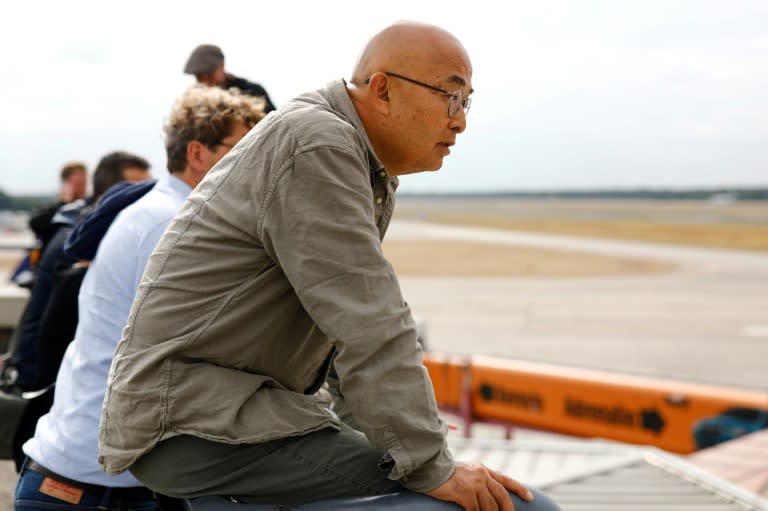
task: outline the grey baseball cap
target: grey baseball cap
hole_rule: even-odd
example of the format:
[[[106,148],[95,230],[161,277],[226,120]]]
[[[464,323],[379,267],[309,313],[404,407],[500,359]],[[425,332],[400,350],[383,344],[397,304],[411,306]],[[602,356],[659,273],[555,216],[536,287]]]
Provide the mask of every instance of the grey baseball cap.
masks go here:
[[[224,61],[224,55],[221,49],[217,46],[209,44],[205,44],[197,46],[190,55],[184,69],[184,73],[195,75],[206,75],[212,73],[216,68],[220,64]]]

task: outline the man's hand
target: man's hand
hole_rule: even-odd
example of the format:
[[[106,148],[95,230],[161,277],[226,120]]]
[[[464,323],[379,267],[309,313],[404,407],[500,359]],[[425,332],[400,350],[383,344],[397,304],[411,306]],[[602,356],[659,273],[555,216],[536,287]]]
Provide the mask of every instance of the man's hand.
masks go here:
[[[425,494],[437,499],[454,502],[460,505],[467,511],[514,511],[514,507],[507,490],[514,492],[526,501],[533,501],[533,496],[527,488],[518,482],[479,463],[469,463],[457,462],[455,472],[444,484]]]
[[[67,182],[61,184],[58,196],[61,201],[65,203],[69,203],[73,201],[75,197],[74,196],[74,190],[71,184]]]

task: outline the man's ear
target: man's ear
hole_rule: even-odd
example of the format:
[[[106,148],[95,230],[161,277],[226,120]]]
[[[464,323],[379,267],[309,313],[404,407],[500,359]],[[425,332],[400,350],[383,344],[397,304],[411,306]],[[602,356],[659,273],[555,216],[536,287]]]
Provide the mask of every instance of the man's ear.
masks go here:
[[[385,73],[381,72],[377,72],[372,75],[369,80],[368,85],[373,102],[376,110],[383,114],[389,114],[391,108],[389,84],[389,79]]]
[[[186,151],[186,158],[188,167],[195,169],[200,168],[203,164],[204,154],[203,152],[206,148],[204,144],[197,140],[192,140],[187,144]]]

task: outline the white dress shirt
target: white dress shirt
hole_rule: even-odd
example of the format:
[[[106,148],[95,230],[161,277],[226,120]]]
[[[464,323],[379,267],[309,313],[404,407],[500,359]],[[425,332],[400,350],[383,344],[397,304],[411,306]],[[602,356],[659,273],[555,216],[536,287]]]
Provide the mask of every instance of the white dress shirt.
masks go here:
[[[100,419],[106,384],[114,350],[120,339],[147,261],[161,235],[192,190],[188,185],[173,175],[165,175],[146,195],[120,212],[106,233],[84,278],[79,295],[79,320],[74,340],[68,347],[57,377],[53,407],[38,422],[34,436],[22,446],[25,454],[52,471],[75,481],[113,487],[142,486],[128,471],[116,476],[107,476],[97,461]]]

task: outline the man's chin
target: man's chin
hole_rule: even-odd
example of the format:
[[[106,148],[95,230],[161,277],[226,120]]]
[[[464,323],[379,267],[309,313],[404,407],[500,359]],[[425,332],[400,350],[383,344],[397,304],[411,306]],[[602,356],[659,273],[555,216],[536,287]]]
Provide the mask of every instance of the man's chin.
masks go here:
[[[405,169],[397,171],[393,171],[392,169],[388,169],[389,175],[404,175],[417,173],[424,172],[434,172],[439,170],[443,165],[443,157],[439,157],[434,161],[427,163],[423,163],[418,166],[415,165],[409,169]]]
[[[433,172],[438,170],[442,168],[445,156],[446,155],[439,155],[434,159],[430,162],[425,165],[424,171],[429,171]]]
[[[428,167],[414,172],[436,172],[440,170],[442,166],[442,162],[440,162],[440,164],[433,166]]]

